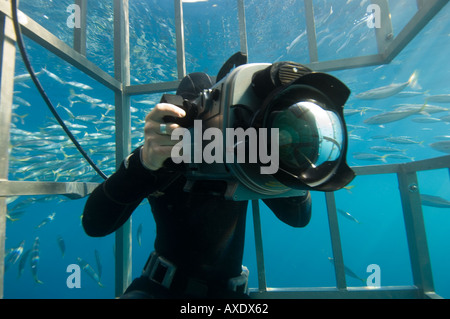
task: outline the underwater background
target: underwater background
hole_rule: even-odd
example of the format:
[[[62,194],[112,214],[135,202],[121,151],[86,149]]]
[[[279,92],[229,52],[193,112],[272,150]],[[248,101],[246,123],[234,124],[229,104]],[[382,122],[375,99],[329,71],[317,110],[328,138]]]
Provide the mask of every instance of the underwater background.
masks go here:
[[[352,166],[410,162],[447,155],[450,138],[450,68],[447,61],[450,48],[450,4],[448,4],[390,64],[331,72],[353,91],[346,105],[346,118],[349,134],[348,163]],[[8,199],[4,293],[4,298],[114,298],[114,234],[101,238],[90,238],[83,231],[80,218],[86,199],[71,200],[63,196],[21,196]],[[347,188],[335,193],[345,265],[357,276],[346,276],[348,286],[366,286],[368,264],[380,265],[382,286],[412,285],[413,282],[397,179],[394,174],[358,176]],[[17,51],[14,103],[11,129],[10,180],[45,181],[101,181],[78,153],[54,119],[29,78]],[[25,37],[26,46],[32,65],[52,102],[80,142],[106,175],[114,173],[114,93]],[[313,193],[313,212],[310,224],[305,229],[294,229],[282,223],[260,201],[267,285],[271,287],[332,287],[336,286],[333,264],[328,260],[332,253],[324,193]],[[177,80],[174,14],[174,2],[162,0],[130,0],[130,39],[131,85]],[[301,63],[309,63],[304,4],[298,0],[245,0],[249,62],[256,63],[292,60]],[[237,4],[235,0],[211,0],[184,4],[187,73],[204,71],[215,76],[225,60],[240,49]],[[377,53],[375,31],[367,26],[369,0],[314,0],[319,61],[348,58]],[[446,298],[450,298],[450,232],[450,203],[445,209],[423,205],[423,210],[436,292]],[[113,76],[113,1],[88,1],[87,58]],[[69,0],[20,0],[20,10],[69,45],[73,42],[73,30],[67,26]],[[155,225],[147,202],[143,202],[132,216],[133,238],[132,254],[133,279],[139,275],[153,247]],[[132,149],[142,144],[144,116],[160,100],[160,94],[132,96]],[[418,172],[420,192],[450,200],[449,169]],[[395,35],[401,30],[417,11],[416,0],[389,1]],[[254,288],[258,285],[251,209],[249,205],[244,263],[250,270],[249,286]],[[366,100],[356,96],[375,88],[408,82],[412,78],[402,92],[391,97]],[[67,266],[79,263],[86,270],[81,273],[81,288],[69,288]],[[375,116],[395,110],[408,112],[402,119],[380,124]]]

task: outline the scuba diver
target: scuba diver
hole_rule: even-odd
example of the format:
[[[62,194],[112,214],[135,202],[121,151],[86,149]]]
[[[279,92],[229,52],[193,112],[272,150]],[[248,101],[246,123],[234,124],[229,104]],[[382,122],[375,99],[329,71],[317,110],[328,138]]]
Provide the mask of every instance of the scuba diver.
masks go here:
[[[171,159],[171,149],[179,141],[172,141],[170,134],[180,125],[173,123],[166,123],[163,119],[167,116],[181,118],[186,114],[183,109],[172,104],[158,103],[148,114],[145,119],[145,141],[143,145],[132,152],[121,164],[118,170],[92,192],[85,205],[82,222],[85,232],[92,237],[105,236],[115,231],[124,224],[144,198],[148,199],[156,225],[155,251],[151,253],[141,276],[135,279],[120,298],[125,299],[151,298],[156,299],[203,298],[248,298],[247,289],[248,271],[242,265],[244,245],[246,217],[248,201],[234,201],[225,199],[220,191],[215,192],[216,183],[206,181],[205,188],[209,192],[185,192],[183,188],[186,182],[186,178],[179,166],[184,164],[175,164]],[[309,223],[311,216],[311,198],[308,190],[304,196],[263,199],[265,203],[282,222],[294,227],[304,227]],[[210,88],[214,83],[206,73],[193,73],[188,75],[181,81],[176,94],[191,102],[205,89]]]

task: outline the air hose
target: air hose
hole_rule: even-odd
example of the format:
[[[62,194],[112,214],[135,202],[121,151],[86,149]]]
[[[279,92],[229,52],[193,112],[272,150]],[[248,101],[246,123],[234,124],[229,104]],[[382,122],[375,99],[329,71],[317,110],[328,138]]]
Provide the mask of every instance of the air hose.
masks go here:
[[[27,54],[24,44],[20,26],[18,19],[18,15],[17,0],[11,0],[13,24],[16,36],[16,42],[18,46],[24,63],[32,79],[42,98],[43,98],[49,109],[66,134],[73,143],[77,149],[86,160],[91,166],[102,178],[106,180],[107,176],[101,171],[89,156],[84,150],[75,137],[70,131],[55,109],[49,98],[37,77],[32,67]]]

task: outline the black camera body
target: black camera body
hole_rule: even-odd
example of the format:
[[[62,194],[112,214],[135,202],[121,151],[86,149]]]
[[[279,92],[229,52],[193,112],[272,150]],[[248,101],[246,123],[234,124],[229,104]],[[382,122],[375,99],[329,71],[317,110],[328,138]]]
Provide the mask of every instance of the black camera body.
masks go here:
[[[177,123],[186,130],[183,136],[183,145],[185,172],[188,181],[185,187],[186,191],[212,191],[222,193],[227,199],[240,200],[297,196],[303,195],[309,190],[332,191],[342,188],[354,178],[354,172],[346,165],[347,135],[343,113],[343,107],[351,92],[342,82],[327,74],[314,72],[299,64],[291,62],[272,64],[258,63],[239,66],[212,87],[203,91],[194,101],[183,100],[181,96],[164,94],[161,101],[179,106],[186,111],[186,116],[182,118],[165,117],[163,121]],[[257,149],[259,157],[253,157]],[[207,155],[215,160],[205,159]],[[272,173],[262,173],[264,169]],[[273,161],[268,161],[268,154]],[[217,186],[211,188],[212,182]]]

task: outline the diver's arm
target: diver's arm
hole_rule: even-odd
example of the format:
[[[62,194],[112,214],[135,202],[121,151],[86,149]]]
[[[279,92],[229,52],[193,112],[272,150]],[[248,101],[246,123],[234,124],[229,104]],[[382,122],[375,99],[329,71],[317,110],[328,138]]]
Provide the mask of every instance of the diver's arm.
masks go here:
[[[140,158],[141,147],[139,147],[124,160],[117,171],[95,189],[89,197],[85,206],[82,219],[82,224],[86,233],[90,236],[97,237],[104,236],[111,233],[119,228],[128,219],[131,214],[144,198],[153,192],[157,190],[157,172],[153,172],[142,165]]]
[[[158,189],[158,184],[164,183],[164,179],[168,177],[167,172],[163,166],[165,162],[171,155],[171,150],[177,141],[172,141],[170,133],[180,126],[174,123],[165,123],[164,116],[182,117],[186,114],[184,110],[174,105],[165,103],[159,103],[148,113],[145,119],[144,138],[144,145],[133,152],[121,165],[117,172],[96,188],[86,201],[82,222],[85,231],[88,235],[97,237],[107,235],[118,229],[129,217],[144,198]],[[161,124],[166,124],[166,132],[161,132]]]
[[[293,227],[305,227],[309,223],[311,216],[311,197],[309,192],[304,196],[300,196],[284,198],[279,198],[263,199],[263,201],[281,221]]]

